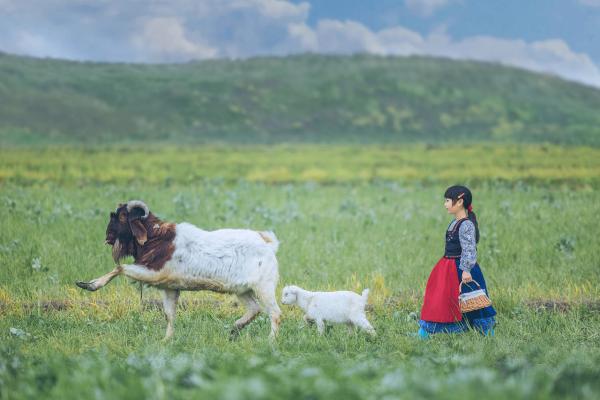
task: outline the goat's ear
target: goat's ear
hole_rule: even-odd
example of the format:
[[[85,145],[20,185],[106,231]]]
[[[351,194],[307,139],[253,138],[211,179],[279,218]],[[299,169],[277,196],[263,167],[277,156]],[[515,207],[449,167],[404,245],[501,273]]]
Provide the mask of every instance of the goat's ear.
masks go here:
[[[140,220],[132,220],[134,221],[130,221],[130,224],[131,230],[136,240],[140,246],[143,246],[144,244],[147,240],[147,233],[146,229],[143,224]]]

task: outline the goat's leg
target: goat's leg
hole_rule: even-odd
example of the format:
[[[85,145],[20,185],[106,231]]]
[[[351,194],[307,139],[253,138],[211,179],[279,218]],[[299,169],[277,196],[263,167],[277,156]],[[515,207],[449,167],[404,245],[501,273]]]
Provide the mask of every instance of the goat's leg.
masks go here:
[[[162,271],[158,271],[152,270],[147,267],[143,265],[131,264],[121,266],[123,270],[123,275],[140,282],[146,283],[151,285],[155,285],[160,283],[165,277],[165,273]]]
[[[318,317],[315,321],[317,326],[318,333],[322,336],[325,330],[325,325],[323,319],[319,318]]]
[[[114,270],[102,276],[91,281],[87,282],[80,281],[76,282],[76,285],[83,289],[91,291],[95,291],[103,287],[109,283],[113,278],[117,276],[123,272],[123,268],[121,266],[117,266]]]
[[[165,336],[163,340],[165,341],[169,339],[173,336],[174,330],[174,322],[175,318],[178,299],[180,294],[180,290],[164,289],[163,292],[163,308],[167,324],[166,332]]]
[[[346,323],[346,328],[347,326],[348,333],[353,333],[354,331],[354,326],[351,322],[347,322],[349,323]]]
[[[111,281],[117,275],[121,274],[138,281],[152,285],[156,285],[165,279],[165,274],[161,271],[154,271],[142,265],[131,264],[129,265],[122,265],[118,266],[112,271],[104,275],[89,282],[76,282],[77,286],[87,290],[94,291],[100,289]]]
[[[234,326],[231,332],[232,337],[236,335],[256,317],[260,311],[260,307],[257,301],[254,297],[252,292],[248,292],[237,295],[241,302],[245,304],[247,308],[246,313],[242,317],[235,321]]]
[[[271,329],[269,337],[273,341],[276,337],[278,332],[279,326],[281,319],[281,311],[277,303],[275,293],[275,288],[270,286],[265,288],[260,288],[255,291],[265,313],[269,315],[271,322]]]

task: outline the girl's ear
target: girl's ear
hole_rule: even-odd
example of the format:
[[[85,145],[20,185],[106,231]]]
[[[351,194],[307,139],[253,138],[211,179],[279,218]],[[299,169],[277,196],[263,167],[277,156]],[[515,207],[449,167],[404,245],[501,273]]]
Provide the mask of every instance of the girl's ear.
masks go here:
[[[457,205],[465,207],[464,206],[464,200],[461,198],[459,198],[456,202]]]

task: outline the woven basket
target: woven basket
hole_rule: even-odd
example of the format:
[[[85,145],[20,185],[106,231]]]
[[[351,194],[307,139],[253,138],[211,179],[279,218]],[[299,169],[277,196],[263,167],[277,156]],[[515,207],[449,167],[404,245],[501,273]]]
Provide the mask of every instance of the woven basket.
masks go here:
[[[461,282],[459,286],[459,293],[462,291],[462,287],[463,283],[464,283],[468,286],[469,282],[474,282],[479,289],[466,293],[459,294],[459,303],[461,313],[469,312],[485,308],[486,307],[491,306],[492,302],[491,301],[485,292],[481,287],[476,281],[472,280],[473,281],[466,282]]]

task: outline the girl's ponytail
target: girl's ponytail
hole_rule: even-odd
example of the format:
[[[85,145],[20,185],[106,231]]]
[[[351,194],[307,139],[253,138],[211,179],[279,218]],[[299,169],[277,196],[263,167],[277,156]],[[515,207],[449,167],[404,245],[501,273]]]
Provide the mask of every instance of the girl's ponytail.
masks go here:
[[[471,207],[469,205],[469,209],[467,212],[468,219],[474,224],[476,233],[476,243],[478,243],[479,242],[480,236],[477,218],[475,213],[473,212]]]

